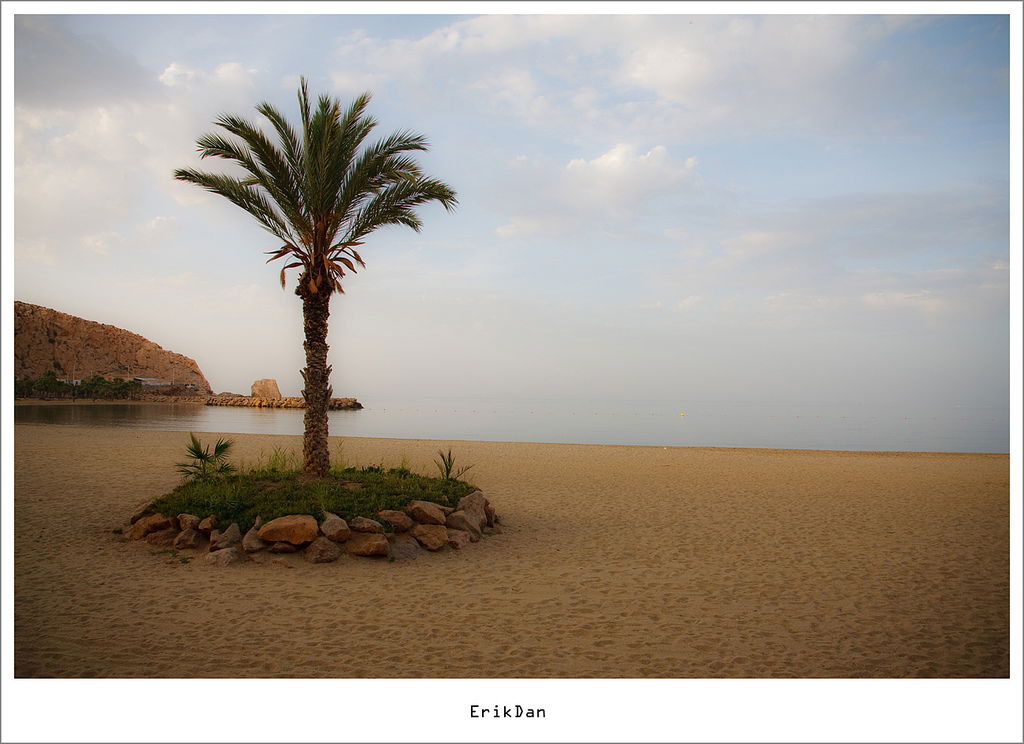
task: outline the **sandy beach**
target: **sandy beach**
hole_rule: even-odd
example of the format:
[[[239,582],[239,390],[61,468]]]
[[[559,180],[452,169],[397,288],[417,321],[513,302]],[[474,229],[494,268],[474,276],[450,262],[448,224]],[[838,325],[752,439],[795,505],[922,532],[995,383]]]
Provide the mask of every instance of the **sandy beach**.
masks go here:
[[[17,424],[15,431],[15,675],[21,677],[236,677],[506,678],[847,677],[1006,677],[1009,672],[1009,459],[1008,455],[881,453],[462,442],[344,438],[343,450],[347,463],[398,465],[404,456],[414,471],[431,474],[437,448],[450,445],[459,462],[476,464],[466,477],[483,489],[503,520],[504,532],[467,547],[395,562],[345,557],[332,564],[310,564],[293,555],[280,562],[218,568],[196,559],[185,564],[143,542],[129,542],[115,533],[133,504],[172,489],[187,433]],[[280,446],[300,450],[300,436],[230,435],[241,461]]]

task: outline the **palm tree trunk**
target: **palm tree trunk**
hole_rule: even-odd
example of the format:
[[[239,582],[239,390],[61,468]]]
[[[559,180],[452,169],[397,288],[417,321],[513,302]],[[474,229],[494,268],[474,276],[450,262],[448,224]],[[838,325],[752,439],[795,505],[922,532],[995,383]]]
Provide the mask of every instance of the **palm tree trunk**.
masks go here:
[[[305,404],[304,417],[303,472],[316,477],[326,477],[330,468],[328,441],[328,406],[332,391],[329,382],[331,370],[327,363],[328,346],[326,342],[328,327],[330,293],[307,291],[301,294],[303,305],[306,367],[302,372],[305,386],[302,392]]]

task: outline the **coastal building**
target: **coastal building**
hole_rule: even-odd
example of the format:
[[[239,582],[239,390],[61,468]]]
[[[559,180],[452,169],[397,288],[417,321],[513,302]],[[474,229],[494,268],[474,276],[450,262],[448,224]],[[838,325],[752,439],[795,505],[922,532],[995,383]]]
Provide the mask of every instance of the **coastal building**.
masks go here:
[[[173,382],[157,378],[141,377],[133,377],[132,379],[141,383],[145,387],[164,387],[171,386]]]

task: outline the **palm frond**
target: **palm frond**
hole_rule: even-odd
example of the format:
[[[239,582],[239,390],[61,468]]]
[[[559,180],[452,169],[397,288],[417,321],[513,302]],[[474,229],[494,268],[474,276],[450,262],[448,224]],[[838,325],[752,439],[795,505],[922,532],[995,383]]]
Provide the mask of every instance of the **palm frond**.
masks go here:
[[[292,173],[292,178],[297,182],[301,182],[303,173],[302,148],[295,131],[287,121],[283,114],[266,101],[255,107],[258,112],[271,122],[281,142],[282,148]]]
[[[396,182],[384,188],[353,216],[348,237],[352,241],[357,240],[381,226],[396,224],[406,225],[418,232],[423,224],[412,208],[433,201],[440,202],[447,211],[452,211],[457,204],[457,199],[454,191],[440,180],[420,178],[416,180]]]
[[[195,435],[196,434],[190,432],[190,442],[186,447],[187,454],[194,459],[204,459],[208,454],[208,450],[203,448],[202,444]]]
[[[290,166],[286,155],[272,143],[260,129],[248,121],[231,115],[223,115],[217,120],[217,124],[242,140],[247,147],[248,160],[252,161],[254,156],[260,167],[254,167],[256,163],[246,164],[246,168],[259,182],[286,216],[289,222],[297,231],[302,232],[308,228],[308,219],[303,213],[304,199],[296,175]]]
[[[338,192],[334,211],[340,223],[351,218],[363,205],[385,186],[396,181],[413,179],[421,176],[420,168],[414,159],[402,153],[427,150],[427,138],[406,132],[398,132],[364,149],[347,170]]]
[[[365,236],[383,225],[404,224],[418,231],[423,226],[415,208],[436,200],[450,211],[458,204],[454,191],[439,180],[426,178],[413,154],[428,149],[427,138],[408,131],[397,131],[369,145],[368,138],[378,124],[366,111],[373,96],[364,92],[347,105],[324,94],[312,101],[304,76],[297,92],[300,126],[294,129],[282,113],[268,102],[259,103],[255,109],[271,126],[265,130],[243,118],[223,113],[214,121],[225,133],[203,134],[196,142],[201,156],[225,159],[243,168],[243,177],[207,173],[194,169],[176,169],[174,177],[221,195],[252,215],[260,225],[282,241],[281,247],[266,252],[269,262],[287,258],[278,276],[283,287],[289,269],[300,268],[299,292],[342,292],[341,279],[367,265],[355,247],[362,245]]]
[[[264,195],[254,186],[230,176],[200,172],[194,169],[177,169],[174,173],[175,179],[196,184],[213,193],[223,196],[253,216],[267,230],[281,239],[290,242],[295,240],[290,231],[289,226]]]
[[[214,445],[213,454],[213,459],[221,459],[227,456],[233,445],[233,442],[222,438],[218,438]]]

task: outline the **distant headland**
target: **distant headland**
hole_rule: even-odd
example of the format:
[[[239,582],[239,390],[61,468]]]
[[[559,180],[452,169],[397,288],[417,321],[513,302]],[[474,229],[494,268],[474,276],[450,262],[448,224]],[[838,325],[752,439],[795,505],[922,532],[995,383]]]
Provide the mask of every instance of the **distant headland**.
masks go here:
[[[275,380],[255,380],[250,395],[222,393],[216,395],[196,361],[184,355],[167,350],[138,334],[110,325],[88,320],[39,305],[15,301],[14,370],[16,398],[34,397],[49,400],[113,399],[153,402],[186,402],[210,405],[270,408],[304,408],[302,397],[282,397]],[[358,410],[363,406],[353,398],[332,398],[329,405],[331,410]]]
[[[41,306],[15,301],[14,334],[14,375],[16,379],[39,379],[52,371],[57,379],[74,387],[95,376],[108,380],[119,378],[126,381],[137,380],[143,389],[180,388],[185,395],[212,395],[211,386],[196,362],[191,358],[165,349],[142,336],[114,326],[91,321]]]

